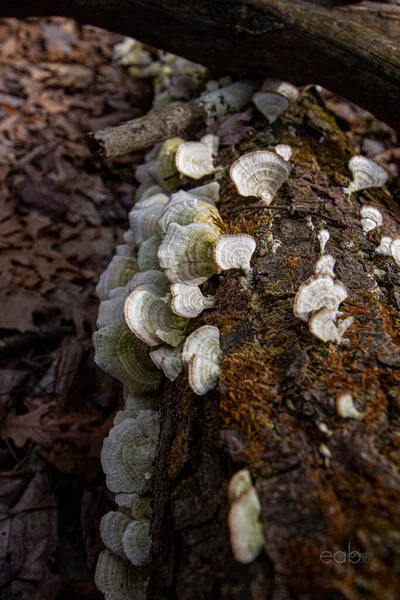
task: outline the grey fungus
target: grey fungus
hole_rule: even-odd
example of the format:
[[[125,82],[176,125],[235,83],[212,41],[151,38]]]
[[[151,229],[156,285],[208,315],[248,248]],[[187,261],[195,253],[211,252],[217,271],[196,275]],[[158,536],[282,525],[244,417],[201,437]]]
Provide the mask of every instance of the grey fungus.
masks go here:
[[[335,281],[330,277],[325,275],[321,276],[316,275],[310,278],[300,286],[294,301],[294,313],[296,317],[306,322],[308,322],[311,313],[322,308],[327,308],[332,311],[337,311],[339,306],[347,297],[347,291],[344,285],[340,282]]]
[[[332,255],[328,254],[323,254],[325,255],[321,256],[314,266],[314,271],[316,275],[321,276],[327,276],[333,279],[336,277],[333,270],[335,265],[335,259]]]
[[[396,238],[391,242],[390,246],[390,250],[391,254],[395,261],[398,266],[400,266],[400,238]]]
[[[282,113],[288,109],[290,104],[289,100],[284,96],[276,92],[264,91],[260,91],[253,94],[252,100],[259,112],[263,114],[270,124],[274,123]]]
[[[328,230],[327,229],[323,229],[318,232],[317,236],[320,246],[320,253],[322,256],[325,252],[326,245],[330,238],[330,234]]]
[[[367,233],[382,225],[383,221],[382,213],[374,206],[365,205],[361,208],[360,212],[361,216],[361,223],[363,231]]]
[[[240,269],[248,275],[251,271],[250,261],[256,247],[256,242],[253,237],[247,234],[235,234],[233,235],[223,235],[218,238],[213,247],[213,252],[215,264],[223,271],[230,269]]]
[[[221,372],[220,365],[221,354],[219,332],[217,327],[205,325],[196,330],[186,338],[182,351],[182,360],[188,372],[189,385],[196,395],[203,395],[214,388],[217,384]]]
[[[379,255],[386,256],[391,256],[391,248],[392,238],[388,236],[382,236],[379,246],[375,248],[375,252]]]
[[[274,152],[264,151],[256,151],[243,155],[233,163],[230,169],[230,176],[236,187],[239,194],[243,196],[254,196],[259,198],[268,205],[271,203],[276,193],[289,176],[291,169],[291,165],[280,156]]]
[[[300,93],[297,87],[287,82],[268,78],[264,80],[261,90],[266,91],[278,93],[286,98],[291,102],[295,102],[299,99]]]
[[[98,589],[104,594],[105,600],[126,600],[131,597],[137,600],[146,600],[147,573],[144,573],[139,569],[134,568],[130,562],[114,554],[108,550],[106,550],[100,553],[96,566],[95,579],[95,583]]]
[[[171,307],[174,313],[182,317],[189,318],[194,318],[200,315],[205,310],[211,308],[215,305],[215,300],[214,296],[204,297],[198,286],[194,286],[177,283],[171,285],[171,290],[172,296]]]
[[[339,416],[343,418],[359,420],[363,417],[362,413],[358,411],[354,403],[353,397],[350,392],[339,392],[336,397],[336,411]]]
[[[218,145],[216,136],[211,136],[207,135],[198,142],[186,142],[180,145],[176,153],[176,166],[178,171],[182,174],[193,179],[199,179],[213,172],[214,168],[213,160]]]
[[[353,175],[353,180],[346,189],[344,187],[344,192],[349,195],[354,192],[375,187],[381,187],[388,181],[388,174],[384,168],[374,161],[361,155],[356,155],[351,158],[349,162],[349,167]]]
[[[323,342],[332,342],[338,344],[344,344],[349,342],[343,337],[347,329],[351,326],[355,319],[351,316],[343,320],[337,322],[337,311],[324,307],[312,313],[309,319],[309,329],[312,334]]]
[[[242,564],[248,564],[255,560],[263,550],[265,543],[262,520],[262,507],[255,487],[251,485],[236,499],[232,502],[229,513],[228,521],[232,551],[235,559]]]
[[[274,149],[276,153],[282,157],[285,161],[289,161],[292,157],[293,151],[291,146],[286,144],[278,144]]]

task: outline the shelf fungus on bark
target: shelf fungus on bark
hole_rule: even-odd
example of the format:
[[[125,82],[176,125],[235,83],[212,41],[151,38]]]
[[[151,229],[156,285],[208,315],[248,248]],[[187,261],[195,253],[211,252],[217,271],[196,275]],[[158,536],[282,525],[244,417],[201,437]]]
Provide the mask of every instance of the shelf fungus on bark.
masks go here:
[[[218,273],[218,268],[213,259],[213,244],[218,236],[210,225],[193,223],[185,226],[170,222],[165,236],[159,248],[158,255],[159,262],[167,277],[171,283],[182,283],[190,285],[199,285],[204,282],[212,275]]]
[[[159,246],[161,244],[162,238],[161,236],[153,236],[143,241],[140,245],[138,252],[138,265],[140,270],[143,271],[156,270],[160,269],[157,255]]]
[[[332,342],[338,344],[344,344],[349,342],[345,339],[343,337],[347,329],[351,326],[355,319],[351,316],[341,321],[337,321],[337,312],[328,308],[323,307],[311,314],[309,320],[309,329],[312,334],[323,342]]]
[[[336,397],[336,411],[339,416],[343,418],[347,418],[359,420],[363,417],[362,413],[358,411],[354,404],[354,400],[350,392],[339,392]]]
[[[206,325],[196,330],[186,338],[182,351],[182,361],[188,371],[189,384],[196,395],[203,395],[214,388],[217,384],[221,372],[220,365],[221,353],[219,331],[217,327]]]
[[[137,273],[128,284],[128,289],[130,293],[135,289],[140,286],[152,286],[158,289],[160,295],[165,296],[169,291],[169,282],[162,271],[158,269],[152,269]]]
[[[292,148],[290,145],[284,144],[278,144],[274,149],[277,154],[282,157],[285,161],[289,161],[292,156],[293,152]]]
[[[176,166],[178,171],[182,174],[193,179],[199,179],[213,172],[214,168],[213,158],[215,157],[215,152],[218,148],[218,143],[214,140],[218,140],[217,136],[206,135],[199,142],[190,141],[180,145],[176,154]],[[210,139],[213,138],[214,142]]]
[[[171,303],[171,307],[174,313],[182,317],[189,318],[194,318],[200,315],[205,310],[211,308],[215,305],[215,300],[214,296],[204,297],[198,286],[188,285],[178,283],[171,286],[172,299]]]
[[[129,223],[134,235],[135,244],[139,246],[144,241],[153,236],[160,235],[159,218],[167,201],[168,202],[169,198],[166,194],[161,193],[150,197],[136,204],[129,213]]]
[[[230,269],[240,269],[247,274],[251,273],[250,261],[256,247],[256,242],[254,238],[247,234],[236,234],[232,235],[221,235],[214,244],[213,249],[214,260],[217,266],[223,271]]]
[[[336,262],[334,256],[327,254],[320,257],[314,266],[314,271],[316,275],[323,276],[327,276],[333,279],[336,277],[333,270]]]
[[[182,370],[182,344],[177,347],[173,347],[166,345],[164,345],[159,348],[150,352],[150,356],[157,368],[163,371],[165,376],[172,382],[178,377]]]
[[[231,113],[239,112],[243,108],[250,102],[252,95],[258,87],[258,83],[253,81],[238,81],[224,87],[211,91],[206,92],[201,95],[198,100],[199,105],[203,107],[207,115],[205,124],[210,125],[219,117]]]
[[[299,98],[300,93],[297,87],[287,82],[267,78],[269,79],[265,79],[262,85],[261,91],[265,91],[274,92],[279,94],[287,98],[291,102],[296,102]]]
[[[115,500],[118,506],[128,511],[133,519],[138,520],[150,520],[152,513],[152,496],[150,495],[141,496],[135,493],[127,494],[129,493],[119,493],[115,495]]]
[[[400,266],[400,238],[396,238],[391,242],[390,247],[391,254],[395,261],[398,266]]]
[[[95,578],[95,583],[97,587],[104,595],[106,600],[126,600],[131,598],[137,600],[145,600],[148,574],[146,570],[136,568],[127,560],[125,560],[109,551],[106,550],[100,553],[96,567]]]
[[[376,253],[383,256],[391,256],[391,248],[392,238],[388,236],[382,236],[380,243],[378,247],[376,247],[375,252]]]
[[[317,237],[319,242],[320,248],[320,253],[322,256],[325,252],[326,245],[330,238],[330,234],[328,230],[327,229],[323,229],[318,232]]]
[[[228,490],[228,495],[229,503],[231,504],[243,494],[252,484],[252,480],[250,472],[246,469],[242,469],[235,473],[232,477],[229,483]]]
[[[301,284],[294,300],[294,313],[296,317],[306,322],[308,322],[311,313],[322,308],[326,308],[332,311],[337,311],[339,306],[347,297],[347,291],[344,285],[340,282],[334,281],[331,277],[315,275],[311,277],[305,282]]]
[[[107,300],[102,301],[99,306],[97,324],[98,329],[103,328],[110,324],[123,321],[123,308],[126,296],[128,295],[128,289],[124,287],[122,292],[117,294],[113,297]]]
[[[130,521],[123,535],[122,542],[124,551],[127,557],[132,564],[137,567],[141,567],[149,564],[150,560],[151,540],[149,532],[150,526],[149,521]]]
[[[361,208],[360,212],[361,216],[361,223],[363,231],[367,233],[382,225],[383,221],[382,213],[376,208],[372,206],[366,205]]]
[[[151,490],[154,467],[154,460],[156,444],[155,440],[144,435],[141,429],[133,418],[129,418],[122,421],[111,429],[108,436],[104,441],[101,456],[103,470],[106,475],[106,481],[108,489],[115,493],[136,493],[142,495],[147,493]],[[155,414],[158,419],[158,413]]]
[[[156,162],[157,170],[155,174],[155,178],[162,188],[166,191],[170,192],[180,186],[185,184],[186,182],[179,173],[176,166],[176,154],[178,149],[181,144],[185,143],[185,139],[178,137],[166,139],[162,145],[157,155]]]
[[[286,97],[279,93],[267,91],[260,91],[253,94],[252,100],[259,112],[263,114],[270,124],[273,124],[283,112],[289,108],[290,102]]]
[[[128,257],[114,256],[105,270],[100,277],[96,288],[96,292],[100,300],[100,301],[107,300],[110,291],[115,288],[125,285],[135,274],[139,269],[136,259]]]
[[[276,193],[289,176],[291,168],[290,164],[274,152],[264,151],[256,151],[243,155],[232,164],[230,171],[230,176],[236,187],[239,194],[243,196],[255,196],[259,198],[268,205],[271,203]]]
[[[95,350],[95,361],[98,366],[127,386],[134,393],[140,394],[158,389],[161,382],[162,376],[156,368],[149,356],[149,349],[147,345],[135,336],[134,336],[125,323],[116,322],[103,328],[93,334],[93,342]]]
[[[150,346],[155,346],[159,345],[163,342],[175,347],[179,345],[184,339],[183,333],[186,328],[188,321],[176,315],[171,309],[168,297],[163,297],[156,288],[149,286],[142,286],[137,288],[126,297],[124,308],[126,323],[131,331],[141,340]]]
[[[122,558],[127,559],[126,555],[123,548],[122,538],[129,523],[130,523],[130,519],[120,512],[112,511],[105,514],[102,519],[100,525],[100,537],[107,548],[116,555]]]
[[[159,225],[163,234],[167,233],[169,223],[177,223],[183,226],[192,223],[203,223],[207,224],[219,235],[221,232],[222,221],[217,208],[208,202],[200,199],[191,193],[190,194],[182,190],[171,196],[171,198],[164,208],[159,219]]]
[[[353,180],[346,189],[344,187],[344,192],[349,195],[355,192],[370,188],[384,186],[388,179],[388,174],[384,168],[374,161],[361,155],[356,155],[351,158],[349,162],[349,167],[353,175]]]
[[[263,532],[262,513],[262,507],[255,486],[251,485],[243,491],[239,497],[232,502],[229,513],[228,521],[232,551],[235,559],[242,564],[249,564],[257,558],[264,548],[265,540]]]
[[[219,201],[220,184],[216,181],[212,181],[212,182],[187,190],[187,192],[202,200],[206,201],[214,205]]]

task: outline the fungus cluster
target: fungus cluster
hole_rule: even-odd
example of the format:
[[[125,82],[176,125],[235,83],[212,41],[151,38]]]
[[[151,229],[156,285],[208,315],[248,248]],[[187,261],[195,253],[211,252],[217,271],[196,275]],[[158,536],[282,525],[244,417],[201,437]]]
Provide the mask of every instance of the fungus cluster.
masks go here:
[[[349,167],[353,175],[353,180],[348,187],[344,188],[344,191],[348,196],[355,192],[370,188],[384,186],[388,179],[388,174],[384,168],[374,161],[361,155],[356,155],[351,158],[349,162]]]

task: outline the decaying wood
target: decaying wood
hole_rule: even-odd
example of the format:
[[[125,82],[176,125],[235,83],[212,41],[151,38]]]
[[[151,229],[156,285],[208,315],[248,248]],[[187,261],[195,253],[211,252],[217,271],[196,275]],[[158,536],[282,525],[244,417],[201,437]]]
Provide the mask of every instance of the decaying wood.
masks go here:
[[[347,163],[354,150],[334,121],[309,94],[271,129],[261,130],[237,148],[228,148],[219,153],[218,164],[227,168],[221,182],[220,212],[229,233],[247,232],[257,239],[253,278],[245,280],[239,272],[227,272],[207,284],[206,293],[216,293],[216,306],[190,322],[191,331],[206,323],[220,328],[223,357],[219,389],[199,398],[192,393],[184,375],[165,387],[162,408],[162,427],[156,461],[153,526],[153,573],[147,598],[190,600],[245,600],[396,599],[400,585],[400,474],[400,402],[400,274],[393,259],[375,254],[382,233],[395,236],[400,234],[400,205],[382,188],[346,197],[341,189],[350,179]],[[331,231],[327,251],[336,257],[335,273],[350,294],[341,307],[345,316],[352,315],[356,320],[347,333],[349,345],[324,344],[311,335],[306,325],[293,316],[293,298],[300,284],[310,276],[319,254],[317,234],[322,227]],[[236,207],[253,201],[238,196],[228,175],[229,167],[239,153],[261,148],[271,148],[278,143],[290,144],[294,150],[292,175],[277,194],[276,205],[301,208],[298,213],[287,210],[231,211]],[[250,469],[263,507],[265,550],[251,565],[241,565],[234,560],[229,539],[227,486],[232,475],[241,468]],[[385,217],[383,227],[366,235],[360,225],[360,208],[365,203],[379,207]],[[350,392],[362,416],[361,420],[344,419],[337,413],[336,402],[339,393]],[[320,216],[301,214],[301,210],[328,214],[337,224]]]
[[[142,41],[186,57],[203,64],[220,73],[229,73],[258,79],[265,76],[282,78],[299,85],[318,83],[364,107],[396,129],[400,127],[400,114],[398,102],[400,91],[400,52],[399,39],[400,21],[392,17],[390,33],[396,42],[382,36],[382,19],[364,20],[355,10],[348,19],[346,13],[329,7],[292,0],[195,0],[189,3],[178,0],[121,0],[111,3],[106,0],[80,0],[28,2],[3,0],[0,7],[0,16],[62,15],[127,34]]]

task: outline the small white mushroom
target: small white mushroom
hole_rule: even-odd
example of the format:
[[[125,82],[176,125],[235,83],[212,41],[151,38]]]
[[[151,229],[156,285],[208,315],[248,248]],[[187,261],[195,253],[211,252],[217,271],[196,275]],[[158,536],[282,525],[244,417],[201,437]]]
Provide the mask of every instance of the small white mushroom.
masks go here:
[[[220,365],[221,353],[218,328],[213,326],[203,326],[195,331],[186,338],[182,351],[182,360],[188,371],[189,384],[193,391],[198,395],[203,395],[212,389],[216,386],[221,372]]]
[[[270,124],[273,124],[282,113],[287,110],[290,104],[288,99],[282,95],[274,92],[262,91],[254,93],[252,100],[257,108],[266,118]]]
[[[236,234],[232,235],[223,235],[214,243],[213,250],[214,260],[216,264],[222,271],[230,269],[241,269],[247,274],[251,272],[250,261],[256,247],[256,242],[253,237],[247,234]]]
[[[282,157],[285,161],[289,161],[293,153],[292,147],[290,145],[282,144],[278,144],[275,148],[275,152]]]
[[[246,469],[242,469],[235,473],[232,477],[229,483],[228,491],[228,495],[229,503],[231,504],[241,496],[252,484],[252,480],[250,472]]]
[[[353,175],[353,180],[346,189],[344,187],[344,192],[349,195],[354,192],[370,188],[383,186],[388,181],[388,174],[385,169],[378,164],[376,162],[361,155],[356,155],[351,158],[349,162],[349,167]]]
[[[336,261],[334,257],[329,254],[321,256],[314,266],[314,271],[316,275],[332,277],[330,278],[335,279],[335,275],[333,269]]]
[[[234,557],[237,561],[243,564],[248,564],[257,558],[264,548],[265,541],[263,531],[263,525],[261,520],[262,512],[262,507],[256,490],[254,486],[250,486],[233,502],[230,508],[228,520],[231,544]]]
[[[255,196],[259,198],[267,204],[271,203],[276,193],[281,186],[288,178],[291,168],[290,164],[274,152],[264,151],[255,151],[242,156],[233,163],[230,170],[230,176],[236,187],[239,194],[243,196]]]
[[[375,250],[376,253],[380,255],[386,256],[390,256],[391,254],[391,248],[390,248],[392,241],[393,241],[391,237],[387,236],[382,236],[380,243],[380,244]]]
[[[324,254],[326,245],[328,241],[330,238],[330,234],[328,230],[324,229],[323,229],[318,232],[317,237],[319,241],[320,247],[320,254]]]
[[[266,91],[275,92],[280,94],[285,97],[291,102],[296,102],[299,97],[299,91],[297,87],[287,82],[271,79],[265,79],[262,86],[262,91]]]
[[[382,225],[383,221],[382,213],[376,208],[372,206],[367,205],[362,207],[360,211],[362,228],[365,233],[369,232]]]
[[[172,310],[167,299],[161,295],[157,289],[150,286],[140,286],[130,293],[126,299],[124,306],[125,320],[130,330],[140,339],[150,346],[154,346],[158,345],[163,341],[173,346],[178,346],[183,339],[183,333],[187,325],[187,320],[176,315]]]
[[[163,370],[164,374],[170,381],[174,381],[179,375],[182,369],[182,359],[181,346],[175,348],[167,345],[164,345],[159,348],[151,352],[150,353],[150,357],[158,368]]]
[[[210,140],[209,136],[205,136],[200,142],[186,142],[180,145],[176,154],[176,166],[179,172],[193,179],[199,179],[208,174],[212,173],[214,170],[213,158],[216,144]],[[206,138],[206,141],[201,141]]]
[[[332,342],[338,344],[342,344],[348,342],[343,337],[346,331],[355,320],[352,316],[348,317],[342,321],[336,323],[336,312],[331,310],[328,308],[321,308],[310,315],[309,324],[309,329],[312,334],[323,342]]]
[[[301,284],[294,300],[294,313],[296,317],[306,322],[308,321],[311,312],[319,310],[321,308],[326,308],[332,311],[337,312],[340,303],[344,301],[347,297],[347,291],[344,285],[340,282],[334,281],[331,277],[325,276],[313,276],[305,282]]]
[[[215,300],[214,296],[204,297],[198,286],[194,286],[176,283],[171,286],[172,299],[171,306],[174,313],[182,317],[189,318],[194,318],[200,315],[205,309],[212,308],[215,304]]]
[[[396,238],[391,242],[390,247],[391,254],[395,261],[397,265],[400,265],[400,238]]]
[[[362,418],[362,413],[358,411],[354,404],[353,396],[348,392],[342,392],[337,394],[336,401],[336,408],[337,414],[343,418],[347,418],[354,419],[358,420]]]
[[[150,525],[149,521],[131,521],[125,531],[122,540],[123,548],[126,555],[130,562],[135,566],[139,567],[149,564],[150,560],[151,540],[149,532]]]

